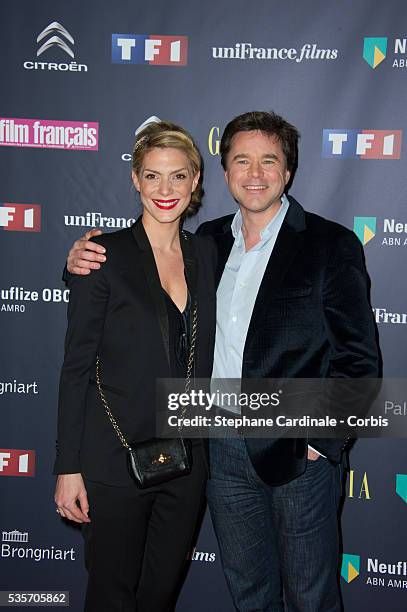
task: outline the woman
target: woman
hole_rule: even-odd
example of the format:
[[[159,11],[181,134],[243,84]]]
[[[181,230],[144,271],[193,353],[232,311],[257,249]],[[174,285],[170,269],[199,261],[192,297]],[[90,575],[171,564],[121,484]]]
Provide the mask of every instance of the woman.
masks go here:
[[[58,475],[55,497],[58,511],[62,517],[81,523],[85,542],[85,557],[89,576],[85,610],[93,612],[164,612],[173,608],[198,520],[203,507],[206,476],[204,449],[199,440],[192,444],[193,463],[191,473],[146,489],[139,489],[128,472],[125,450],[104,408],[101,393],[127,440],[137,444],[155,437],[155,386],[157,378],[186,377],[193,312],[198,321],[194,357],[194,376],[210,378],[213,353],[215,321],[215,248],[209,241],[180,230],[183,217],[197,207],[200,197],[201,156],[190,135],[180,127],[168,122],[151,123],[138,134],[132,157],[132,179],[143,204],[143,213],[132,227],[94,239],[108,250],[109,256],[105,265],[91,275],[70,277],[69,285],[71,290],[64,361],[60,383],[57,454],[54,472]]]

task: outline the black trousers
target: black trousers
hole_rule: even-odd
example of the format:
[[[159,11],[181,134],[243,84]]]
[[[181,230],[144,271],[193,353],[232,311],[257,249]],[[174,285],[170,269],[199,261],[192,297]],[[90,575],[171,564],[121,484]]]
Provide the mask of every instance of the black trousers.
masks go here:
[[[204,510],[207,469],[202,445],[194,440],[193,449],[193,469],[190,475],[176,479],[162,485],[142,490],[135,485],[127,487],[112,486],[85,480],[89,500],[91,524],[83,524],[83,534],[85,542],[85,560],[89,576],[85,607],[85,612],[169,612],[174,609],[177,596],[188,565],[187,556],[192,547],[198,524]]]

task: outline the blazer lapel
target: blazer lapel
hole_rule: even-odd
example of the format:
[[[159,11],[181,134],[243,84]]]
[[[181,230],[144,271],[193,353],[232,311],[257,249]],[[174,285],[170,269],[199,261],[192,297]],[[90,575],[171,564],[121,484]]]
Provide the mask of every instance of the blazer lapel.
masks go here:
[[[198,269],[195,251],[194,248],[192,235],[189,235],[186,231],[181,230],[180,240],[184,263],[185,269],[185,273],[189,292],[191,299],[191,308],[194,307],[195,302],[198,302]],[[189,337],[191,337],[192,327],[192,314],[189,318]]]
[[[246,339],[252,338],[255,331],[260,328],[263,314],[277,289],[278,289],[304,241],[305,219],[304,211],[295,199],[290,197],[290,206],[280,231],[270,258],[267,265],[256,299]]]
[[[170,365],[169,346],[169,325],[166,305],[157,268],[155,261],[154,255],[143,225],[141,215],[132,227],[132,232],[135,239],[140,250],[141,261],[147,283],[155,309],[157,318],[159,324],[168,364]]]
[[[222,232],[213,236],[216,243],[218,259],[217,262],[216,278],[215,279],[216,283],[216,287],[218,287],[226,264],[232,248],[233,247],[234,239],[231,229],[231,222],[228,221],[222,228]]]

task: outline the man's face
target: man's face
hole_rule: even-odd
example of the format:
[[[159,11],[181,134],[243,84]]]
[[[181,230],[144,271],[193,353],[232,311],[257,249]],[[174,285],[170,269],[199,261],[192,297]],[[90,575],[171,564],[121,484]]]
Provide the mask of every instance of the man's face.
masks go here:
[[[226,162],[225,178],[230,192],[241,208],[249,212],[260,213],[277,206],[290,177],[290,173],[287,169],[286,159],[280,143],[274,136],[270,136],[258,131],[251,131],[247,132],[239,132],[233,136]]]

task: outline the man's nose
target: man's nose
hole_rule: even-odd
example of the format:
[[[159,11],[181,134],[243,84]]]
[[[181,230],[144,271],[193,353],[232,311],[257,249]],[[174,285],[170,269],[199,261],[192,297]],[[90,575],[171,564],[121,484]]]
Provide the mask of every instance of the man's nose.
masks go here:
[[[252,164],[250,164],[249,171],[249,175],[255,178],[257,178],[263,175],[263,168],[261,163],[259,162],[252,162]]]

